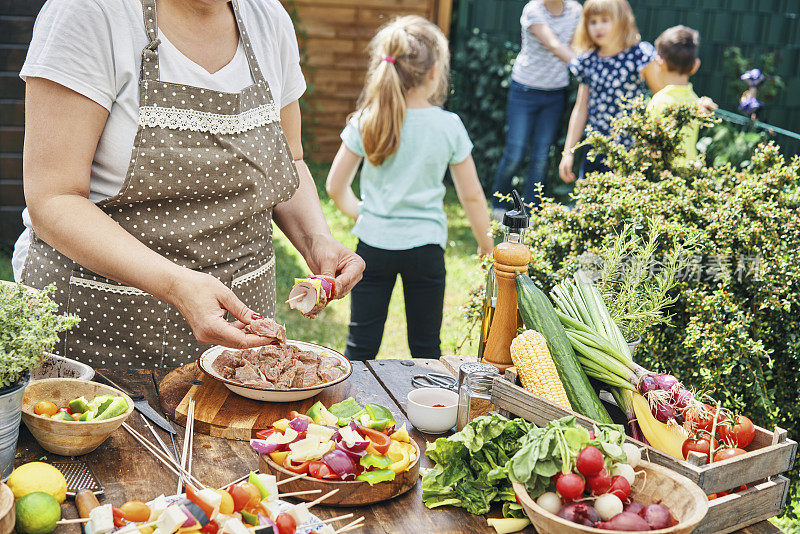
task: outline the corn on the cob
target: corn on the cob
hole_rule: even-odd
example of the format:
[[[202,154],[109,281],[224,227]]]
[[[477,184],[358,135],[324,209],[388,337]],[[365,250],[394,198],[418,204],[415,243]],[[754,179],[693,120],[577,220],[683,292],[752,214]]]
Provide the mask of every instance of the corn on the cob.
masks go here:
[[[512,360],[517,369],[517,373],[524,388],[529,391],[565,408],[572,410],[565,388],[560,379],[554,362],[548,349],[546,340],[542,334],[534,330],[526,330],[515,338],[511,343],[510,350]]]

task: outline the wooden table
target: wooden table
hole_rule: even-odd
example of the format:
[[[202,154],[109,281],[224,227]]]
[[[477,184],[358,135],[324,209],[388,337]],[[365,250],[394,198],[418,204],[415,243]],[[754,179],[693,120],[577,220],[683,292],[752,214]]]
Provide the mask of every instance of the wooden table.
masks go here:
[[[105,487],[105,496],[100,500],[118,506],[128,500],[147,501],[161,494],[174,494],[177,478],[149,454],[124,429],[119,429],[98,449],[84,457]],[[395,413],[400,424],[406,421],[406,395],[411,389],[410,376],[431,371],[448,372],[438,360],[418,360],[378,360],[365,363],[355,362],[351,378],[314,398],[296,403],[273,404],[276,419],[283,417],[291,409],[304,410],[319,399],[327,406],[351,396],[363,405],[370,402],[384,405]],[[422,502],[419,483],[412,491],[390,501],[353,509],[318,506],[313,511],[322,519],[350,512],[367,517],[363,533],[404,533],[415,534],[468,532],[479,534],[495,533],[482,516],[475,516],[459,508],[447,507],[430,510]],[[222,439],[196,433],[192,472],[208,486],[219,487],[258,467],[258,459],[247,442]],[[159,406],[156,386],[166,374],[166,370],[150,371],[115,369],[106,371],[111,378],[122,378],[147,397],[153,407]],[[41,449],[23,424],[19,440],[17,464],[41,459],[54,460],[59,458]],[[780,531],[766,521],[740,532],[746,534],[766,534]],[[436,438],[413,429],[411,434],[423,451],[427,442]],[[146,435],[150,435],[137,412],[127,422]],[[62,507],[63,518],[77,518],[77,511],[69,499]],[[56,534],[78,534],[81,528],[72,524],[57,528]],[[431,467],[428,457],[422,456],[423,467]],[[176,441],[179,451],[182,435],[180,431]],[[167,444],[170,439],[162,432]],[[498,509],[491,515],[500,516]],[[533,528],[523,531],[530,534]]]

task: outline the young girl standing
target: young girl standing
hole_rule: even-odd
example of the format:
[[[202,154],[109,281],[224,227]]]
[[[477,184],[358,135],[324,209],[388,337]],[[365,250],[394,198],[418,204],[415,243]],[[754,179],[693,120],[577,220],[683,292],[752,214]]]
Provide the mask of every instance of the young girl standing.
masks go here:
[[[645,93],[647,86],[655,93],[662,88],[654,58],[655,54],[653,45],[641,40],[630,5],[626,0],[588,0],[584,3],[582,18],[575,35],[573,46],[581,53],[570,61],[569,67],[580,83],[575,104],[570,119],[564,150],[559,168],[559,176],[567,183],[576,180],[573,172],[574,156],[572,150],[580,140],[587,124],[602,134],[607,135],[611,129],[611,119],[621,113],[622,98],[634,98]],[[585,156],[580,168],[580,178],[593,171],[604,171],[608,169],[603,163],[602,157],[598,156],[591,162]]]
[[[351,116],[341,136],[343,142],[333,162],[326,184],[327,192],[341,211],[356,221],[353,232],[359,239],[356,251],[367,264],[362,281],[352,291],[350,328],[345,354],[351,361],[375,358],[380,346],[392,291],[398,274],[402,277],[405,302],[409,348],[413,357],[439,357],[445,281],[444,249],[447,241],[447,222],[443,207],[445,171],[449,166],[458,196],[469,220],[480,254],[490,254],[493,244],[489,235],[489,215],[486,202],[471,155],[472,144],[459,117],[440,108],[448,88],[449,56],[447,40],[437,26],[418,16],[404,16],[396,19],[381,28],[369,45],[370,63],[357,111]],[[363,158],[360,181],[361,201],[354,195],[351,184]]]

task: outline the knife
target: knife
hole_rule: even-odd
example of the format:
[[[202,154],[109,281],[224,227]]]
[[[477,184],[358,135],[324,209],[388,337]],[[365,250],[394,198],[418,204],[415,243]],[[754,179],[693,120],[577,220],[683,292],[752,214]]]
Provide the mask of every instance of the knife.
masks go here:
[[[95,379],[99,382],[104,383],[121,391],[128,395],[134,402],[134,407],[145,417],[170,434],[176,433],[171,423],[154,409],[148,402],[143,395],[136,393],[129,387],[120,380],[115,382],[99,371],[95,369]]]

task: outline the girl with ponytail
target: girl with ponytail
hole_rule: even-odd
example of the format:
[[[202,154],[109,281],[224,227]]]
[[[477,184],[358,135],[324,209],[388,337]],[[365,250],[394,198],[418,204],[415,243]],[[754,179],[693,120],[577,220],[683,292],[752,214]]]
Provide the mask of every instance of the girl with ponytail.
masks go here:
[[[356,111],[349,118],[341,136],[343,142],[333,162],[326,184],[327,192],[340,210],[356,221],[353,232],[359,239],[356,251],[367,263],[363,278],[352,291],[350,327],[345,355],[352,360],[374,359],[380,346],[392,291],[398,275],[402,278],[405,302],[409,346],[412,357],[437,357],[441,356],[440,339],[445,282],[444,250],[447,242],[447,221],[443,207],[445,173],[448,168],[478,244],[478,255],[490,254],[493,244],[489,234],[489,215],[486,202],[471,155],[472,144],[458,116],[442,109],[449,85],[449,59],[448,42],[438,27],[420,16],[404,16],[393,20],[381,28],[369,44],[369,68]],[[361,161],[360,201],[351,186]]]

